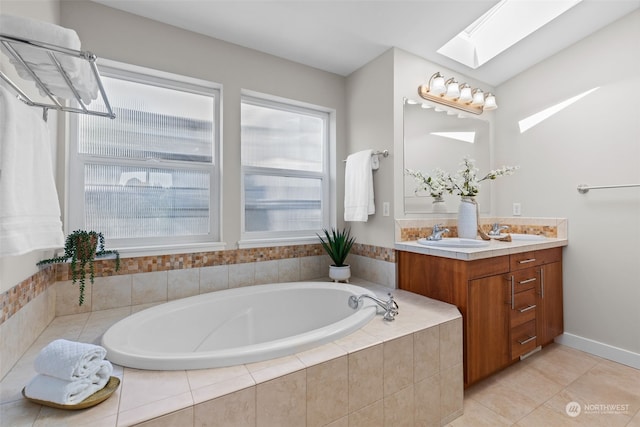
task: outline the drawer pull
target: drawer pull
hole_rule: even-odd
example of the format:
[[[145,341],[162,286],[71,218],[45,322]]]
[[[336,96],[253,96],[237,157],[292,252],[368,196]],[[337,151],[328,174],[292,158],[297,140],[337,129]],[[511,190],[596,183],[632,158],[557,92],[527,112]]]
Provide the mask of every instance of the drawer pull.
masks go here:
[[[534,305],[530,305],[526,307],[522,308],[518,310],[521,313],[523,313],[533,309],[537,307],[536,306],[534,303]]]
[[[530,258],[532,259],[527,259],[519,261],[519,264],[524,264],[534,262],[537,260],[534,258]]]
[[[538,337],[536,336],[531,336],[526,339],[521,341],[518,341],[520,345],[524,345],[536,339]]]
[[[537,280],[536,278],[529,278],[531,279],[522,280],[524,281],[522,281],[517,282],[521,285],[533,282]]]

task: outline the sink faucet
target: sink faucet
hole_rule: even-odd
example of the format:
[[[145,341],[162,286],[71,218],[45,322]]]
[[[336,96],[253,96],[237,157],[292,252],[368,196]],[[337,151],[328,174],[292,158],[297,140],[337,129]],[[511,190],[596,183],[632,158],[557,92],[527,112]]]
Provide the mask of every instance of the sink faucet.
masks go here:
[[[505,230],[509,228],[508,226],[504,225],[501,226],[499,223],[494,223],[491,230],[488,233],[489,236],[500,236],[502,230]]]
[[[393,321],[395,317],[399,312],[398,310],[399,308],[397,303],[395,302],[391,293],[388,293],[389,299],[388,301],[384,301],[375,297],[365,294],[363,294],[358,297],[354,295],[350,296],[348,301],[350,308],[357,309],[359,305],[363,298],[368,298],[372,300],[385,310],[383,317],[384,320],[389,321]]]
[[[440,228],[440,224],[436,224],[433,228],[432,234],[431,235],[427,237],[427,240],[437,241],[442,239],[442,234],[444,233],[448,233],[450,230],[446,228]]]

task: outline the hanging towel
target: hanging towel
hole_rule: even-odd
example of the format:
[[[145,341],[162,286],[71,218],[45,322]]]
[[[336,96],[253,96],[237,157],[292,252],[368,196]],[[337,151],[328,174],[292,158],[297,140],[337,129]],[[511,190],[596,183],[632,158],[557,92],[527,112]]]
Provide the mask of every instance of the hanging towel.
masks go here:
[[[50,343],[42,349],[36,358],[34,365],[36,372],[57,378],[63,380],[72,381],[80,379],[85,379],[96,373],[100,368],[107,350],[100,346],[92,344],[76,342],[63,339],[59,339]]]
[[[375,214],[374,195],[372,164],[371,162],[372,150],[365,150],[352,154],[347,157],[345,175],[344,220],[366,222],[368,219],[368,215]]]
[[[50,23],[39,21],[24,17],[9,15],[0,15],[0,27],[4,34],[18,38],[41,42],[79,51],[81,47],[80,39],[75,31]],[[11,45],[53,94],[59,97],[67,99],[76,99],[46,51],[32,46],[14,43]],[[91,70],[90,65],[86,60],[74,56],[55,52],[55,56],[68,76],[72,80],[82,99],[86,105],[98,97],[98,86]],[[29,80],[34,80],[30,73],[26,70],[20,62],[13,57],[3,45],[2,50],[6,53],[21,78]],[[36,84],[42,96],[47,94]]]
[[[78,404],[96,392],[104,388],[108,381],[112,372],[113,368],[110,362],[103,360],[100,365],[98,370],[91,376],[81,379],[73,381],[67,381],[47,375],[41,374],[36,375],[25,387],[25,395],[30,398],[51,402],[64,405]]]
[[[0,84],[0,257],[19,255],[38,250],[63,248],[64,242],[58,197],[54,179],[48,129],[41,116],[41,110],[28,106],[20,101]]]

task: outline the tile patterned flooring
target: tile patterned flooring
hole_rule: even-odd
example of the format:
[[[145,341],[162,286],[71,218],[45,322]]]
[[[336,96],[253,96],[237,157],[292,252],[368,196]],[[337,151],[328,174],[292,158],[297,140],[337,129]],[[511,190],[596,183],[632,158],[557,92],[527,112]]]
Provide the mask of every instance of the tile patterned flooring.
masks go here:
[[[623,365],[558,344],[552,344],[534,355],[467,389],[464,396],[464,415],[448,425],[452,427],[498,427],[503,426],[526,427],[596,426],[609,427],[640,427],[640,370]],[[567,404],[573,416],[567,415]]]

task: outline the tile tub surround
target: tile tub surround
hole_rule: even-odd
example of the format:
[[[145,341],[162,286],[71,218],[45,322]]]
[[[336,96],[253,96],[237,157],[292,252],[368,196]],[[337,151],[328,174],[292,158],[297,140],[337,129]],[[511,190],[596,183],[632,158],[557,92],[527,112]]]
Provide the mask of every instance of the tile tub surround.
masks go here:
[[[114,371],[123,383],[110,399],[91,409],[75,412],[57,410],[32,404],[21,397],[20,390],[33,375],[33,360],[42,347],[55,338],[63,337],[90,342],[97,340],[110,325],[143,306],[113,309],[57,317],[0,384],[2,425],[95,425],[99,426],[144,425],[181,425],[314,426],[318,425],[381,426],[445,425],[462,414],[463,385],[462,372],[462,318],[454,306],[399,290],[393,293],[401,308],[395,322],[384,322],[380,314],[360,330],[342,339],[305,352],[268,361],[225,368],[185,371],[147,371],[118,367]],[[389,290],[385,287],[354,279],[355,284],[368,287],[381,296]]]
[[[491,231],[492,224],[496,223],[509,226],[508,232],[526,234],[540,234],[550,238],[554,238],[567,239],[567,220],[564,218],[538,218],[516,217],[490,217],[480,219],[480,224],[485,232]],[[414,241],[430,235],[435,224],[437,224],[449,229],[451,231],[443,236],[448,237],[457,237],[457,220],[455,216],[444,218],[416,219],[397,219],[395,222],[395,238],[396,242]]]

